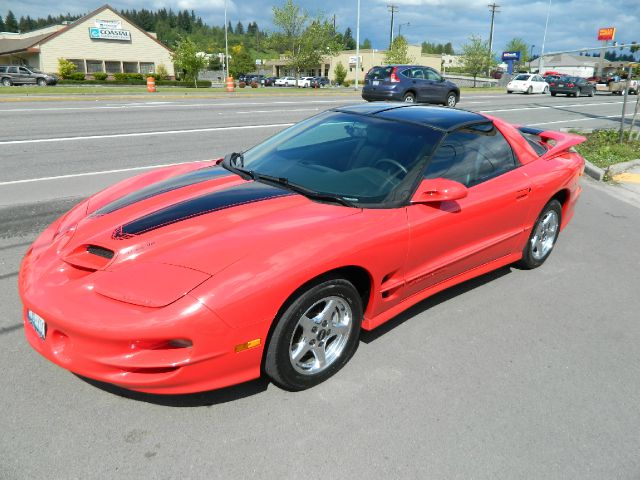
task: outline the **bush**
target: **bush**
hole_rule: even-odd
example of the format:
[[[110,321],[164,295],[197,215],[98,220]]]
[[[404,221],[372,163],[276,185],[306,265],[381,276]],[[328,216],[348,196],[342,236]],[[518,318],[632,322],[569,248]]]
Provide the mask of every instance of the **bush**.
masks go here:
[[[334,75],[335,82],[338,86],[339,85],[343,84],[347,74],[347,72],[345,68],[341,62],[338,62],[338,63],[335,68]]]
[[[60,77],[64,79],[67,78],[76,71],[76,65],[72,62],[64,58],[58,58],[58,73]]]
[[[162,79],[166,79],[168,76],[168,72],[164,64],[160,63],[162,64],[157,65],[156,70],[156,80]]]
[[[351,86],[354,82],[350,80],[343,80],[342,85],[342,86],[347,87]]]
[[[81,81],[85,80],[85,74],[81,72],[74,72],[70,74],[65,78],[72,80]]]
[[[100,81],[104,81],[106,80],[108,76],[106,73],[101,72],[97,72],[93,74],[94,79]]]
[[[250,84],[251,88],[258,88],[258,83],[254,81],[255,82],[253,82]]]

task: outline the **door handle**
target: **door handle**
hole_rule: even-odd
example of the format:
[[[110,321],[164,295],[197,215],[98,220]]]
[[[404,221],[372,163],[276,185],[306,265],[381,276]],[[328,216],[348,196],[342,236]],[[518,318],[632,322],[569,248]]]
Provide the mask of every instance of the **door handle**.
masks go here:
[[[526,187],[528,188],[517,190],[516,193],[516,199],[519,200],[526,198],[531,191],[531,189],[530,187]]]

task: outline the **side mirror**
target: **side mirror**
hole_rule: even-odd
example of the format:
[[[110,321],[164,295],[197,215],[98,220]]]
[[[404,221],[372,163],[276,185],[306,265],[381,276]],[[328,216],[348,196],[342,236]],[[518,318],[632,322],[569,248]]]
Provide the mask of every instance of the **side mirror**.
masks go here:
[[[451,201],[461,199],[467,196],[468,192],[467,188],[462,184],[455,181],[442,178],[426,179],[422,181],[411,200],[411,204],[425,204],[446,201]]]

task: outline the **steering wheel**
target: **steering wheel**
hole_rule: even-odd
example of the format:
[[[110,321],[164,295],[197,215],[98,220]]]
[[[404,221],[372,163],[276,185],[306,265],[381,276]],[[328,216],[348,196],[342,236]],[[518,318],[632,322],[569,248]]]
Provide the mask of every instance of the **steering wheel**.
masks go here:
[[[384,164],[388,164],[394,167],[398,170],[394,176],[398,176],[399,173],[404,172],[404,174],[408,174],[408,170],[401,164],[395,160],[388,158],[383,158],[376,161],[373,166],[375,168],[379,166],[377,165]]]

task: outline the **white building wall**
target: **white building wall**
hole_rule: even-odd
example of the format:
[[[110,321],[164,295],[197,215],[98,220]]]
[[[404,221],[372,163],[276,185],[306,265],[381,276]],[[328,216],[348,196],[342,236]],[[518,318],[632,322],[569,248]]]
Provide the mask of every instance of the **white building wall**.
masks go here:
[[[40,70],[54,72],[58,69],[58,58],[92,60],[115,62],[137,62],[154,63],[156,69],[159,64],[164,64],[169,76],[175,76],[173,63],[171,59],[169,50],[164,47],[141,31],[131,23],[111,10],[107,9],[100,12],[54,38],[40,45]],[[120,20],[122,24],[122,29],[131,31],[131,40],[127,41],[96,39],[89,38],[89,27],[95,27],[95,20]]]

